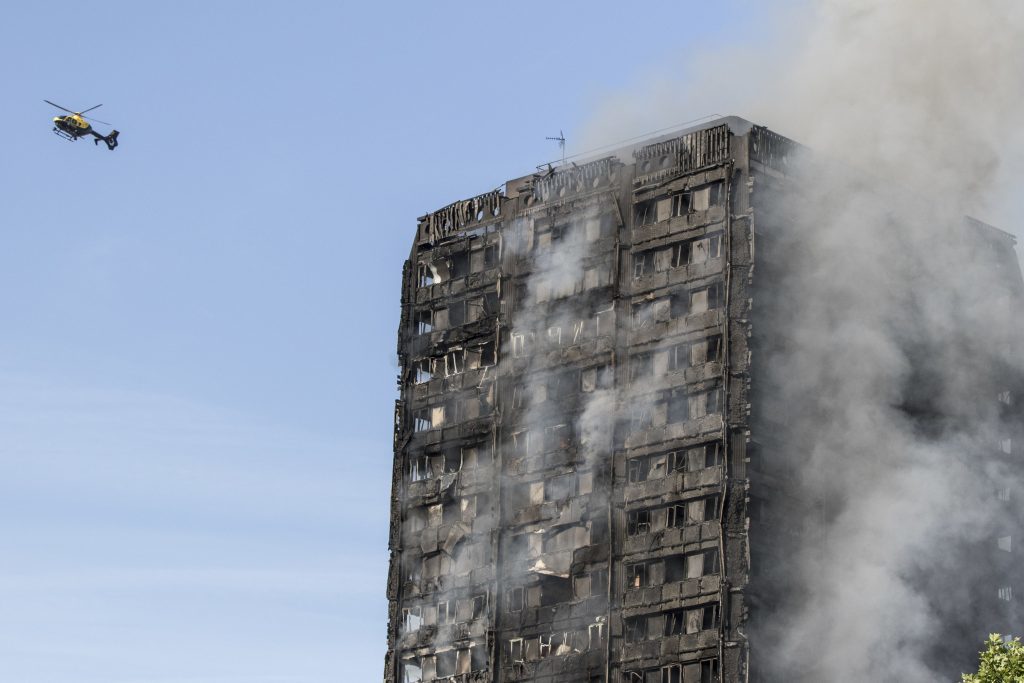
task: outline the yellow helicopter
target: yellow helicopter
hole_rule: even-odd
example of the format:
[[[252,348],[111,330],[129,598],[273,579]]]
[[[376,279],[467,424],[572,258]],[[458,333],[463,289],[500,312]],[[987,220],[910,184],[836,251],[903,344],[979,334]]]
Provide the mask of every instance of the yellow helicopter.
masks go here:
[[[74,112],[48,100],[43,101],[70,114],[53,117],[54,126],[53,131],[59,136],[70,141],[74,141],[80,138],[91,134],[95,138],[93,143],[98,145],[101,140],[107,144],[109,150],[113,150],[118,144],[117,138],[120,133],[116,130],[105,136],[98,133],[90,125],[89,120],[105,125],[112,125],[83,115],[85,113],[93,110],[103,105],[98,105],[79,112]]]

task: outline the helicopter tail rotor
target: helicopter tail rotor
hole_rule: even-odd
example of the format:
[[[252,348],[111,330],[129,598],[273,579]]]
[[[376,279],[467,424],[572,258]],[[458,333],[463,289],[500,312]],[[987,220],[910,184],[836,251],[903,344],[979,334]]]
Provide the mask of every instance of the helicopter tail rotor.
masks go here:
[[[114,150],[118,145],[117,137],[118,137],[120,131],[114,130],[106,136],[102,136],[94,133],[95,137],[94,144],[98,145],[101,140],[107,144],[109,150]]]

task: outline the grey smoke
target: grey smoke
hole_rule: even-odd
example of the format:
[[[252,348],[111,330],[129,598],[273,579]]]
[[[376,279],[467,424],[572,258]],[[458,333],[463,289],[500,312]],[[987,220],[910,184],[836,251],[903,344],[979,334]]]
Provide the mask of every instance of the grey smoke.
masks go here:
[[[970,256],[960,238],[958,217],[966,212],[1016,232],[1024,142],[1020,123],[1024,89],[1024,4],[1009,1],[821,0],[794,17],[780,16],[762,44],[697,55],[684,79],[656,77],[641,89],[615,95],[589,126],[588,143],[604,143],[726,108],[809,145],[816,163],[799,179],[806,190],[799,205],[780,208],[790,223],[780,245],[770,316],[753,304],[762,335],[781,340],[753,357],[754,371],[778,405],[772,417],[788,426],[786,463],[800,473],[791,493],[807,502],[797,510],[814,518],[790,520],[809,529],[789,558],[802,591],[778,613],[759,623],[751,642],[776,680],[843,681],[892,680],[915,682],[948,679],[950,665],[935,648],[946,639],[973,636],[957,631],[956,615],[969,613],[980,591],[996,591],[997,578],[955,550],[971,543],[990,548],[1002,519],[993,516],[994,481],[1009,485],[1020,497],[1020,473],[978,467],[974,454],[993,448],[1008,431],[995,408],[999,382],[984,383],[976,359],[992,354],[1020,370],[1021,348],[1005,342],[1020,338],[1020,310],[1002,293],[1006,275]],[[904,409],[923,391],[948,418],[926,434]],[[1013,512],[1019,529],[1021,514],[1019,499]]]

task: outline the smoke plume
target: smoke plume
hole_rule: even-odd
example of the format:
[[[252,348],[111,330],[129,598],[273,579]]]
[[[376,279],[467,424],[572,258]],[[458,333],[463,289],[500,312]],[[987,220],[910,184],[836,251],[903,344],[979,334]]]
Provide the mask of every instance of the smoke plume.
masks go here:
[[[803,17],[778,17],[769,41],[744,54],[704,54],[684,83],[662,78],[654,91],[617,95],[590,126],[590,140],[605,142],[730,106],[736,113],[806,144],[814,153],[795,173],[800,195],[769,213],[779,227],[754,281],[772,286],[771,296],[753,301],[755,335],[764,341],[752,359],[756,397],[753,440],[769,431],[778,444],[762,467],[795,473],[785,493],[794,500],[786,524],[803,530],[797,541],[780,542],[785,552],[785,597],[773,613],[758,619],[750,637],[756,660],[770,680],[922,682],[951,679],[984,637],[965,625],[990,620],[993,631],[1021,621],[984,612],[1004,579],[986,562],[1008,520],[1020,529],[1021,472],[1004,469],[982,455],[999,449],[1011,431],[997,398],[1009,386],[991,375],[998,362],[1021,371],[1019,306],[1006,289],[1017,265],[998,263],[966,242],[959,216],[970,213],[1012,231],[1019,200],[1013,192],[1023,166],[1020,106],[1024,99],[1024,5],[1008,1],[820,1]],[[1009,508],[993,504],[1003,490],[1013,491]]]

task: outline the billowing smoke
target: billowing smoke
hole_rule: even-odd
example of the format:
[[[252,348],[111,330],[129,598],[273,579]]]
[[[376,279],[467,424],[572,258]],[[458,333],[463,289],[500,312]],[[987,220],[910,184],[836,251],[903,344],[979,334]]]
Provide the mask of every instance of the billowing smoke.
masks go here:
[[[1005,404],[1024,401],[1011,377],[1021,370],[1020,309],[1007,289],[1016,268],[967,238],[959,216],[973,214],[1013,232],[1022,157],[1021,104],[1024,100],[1024,5],[1009,1],[821,0],[806,18],[776,21],[773,42],[759,46],[760,54],[703,56],[687,82],[658,82],[659,95],[628,92],[593,123],[594,136],[618,138],[725,107],[805,143],[814,153],[794,174],[800,193],[755,222],[768,239],[754,280],[772,290],[754,299],[755,355],[754,441],[770,435],[760,467],[794,474],[785,493],[793,501],[781,523],[802,532],[776,541],[784,594],[770,614],[759,617],[750,635],[756,662],[773,681],[948,681],[989,630],[1020,623],[1020,616],[991,610],[1005,577],[989,558],[1018,544],[1022,514],[1020,469],[1003,469],[989,453],[1019,452]],[[654,120],[622,102],[667,102]]]

